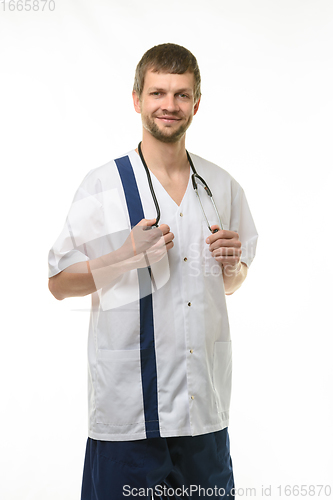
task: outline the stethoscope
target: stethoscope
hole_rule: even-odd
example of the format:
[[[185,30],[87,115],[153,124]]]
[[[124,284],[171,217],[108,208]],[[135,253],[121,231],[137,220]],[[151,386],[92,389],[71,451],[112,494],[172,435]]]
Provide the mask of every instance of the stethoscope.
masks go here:
[[[203,214],[207,224],[208,228],[211,233],[216,233],[219,229],[212,230],[209,224],[209,222],[204,210],[198,191],[197,179],[201,185],[202,185],[210,199],[214,207],[219,223],[220,230],[224,228],[223,227],[216,205],[211,191],[204,179],[198,175],[194,166],[191,158],[187,150],[186,151],[187,157],[193,172],[192,176],[191,176],[193,188],[198,198],[201,208]],[[138,149],[141,160],[145,168],[150,189],[152,197],[153,198],[157,213],[156,222],[148,228],[157,227],[160,219],[160,210],[159,206],[152,183],[151,176],[143,155],[141,148],[141,141],[138,146]]]

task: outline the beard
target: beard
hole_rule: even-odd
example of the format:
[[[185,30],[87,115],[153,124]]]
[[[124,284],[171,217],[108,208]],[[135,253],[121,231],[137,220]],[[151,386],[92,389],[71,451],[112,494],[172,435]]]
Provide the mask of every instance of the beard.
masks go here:
[[[174,143],[180,140],[186,132],[190,125],[192,121],[193,116],[190,116],[186,122],[181,125],[175,130],[172,132],[170,127],[165,127],[164,129],[160,129],[157,125],[153,120],[153,119],[148,116],[142,116],[142,122],[145,129],[151,133],[153,137],[162,142],[167,143]]]

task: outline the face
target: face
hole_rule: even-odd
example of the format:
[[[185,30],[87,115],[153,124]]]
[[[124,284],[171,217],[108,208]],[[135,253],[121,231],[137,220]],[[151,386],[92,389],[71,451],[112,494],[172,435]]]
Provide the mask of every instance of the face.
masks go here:
[[[183,137],[199,107],[199,102],[194,105],[194,75],[191,73],[185,73],[180,75],[167,73],[158,73],[148,70],[145,76],[144,86],[140,100],[133,91],[133,98],[135,110],[141,114],[143,126],[150,134],[158,140],[167,143],[173,143],[178,141]]]

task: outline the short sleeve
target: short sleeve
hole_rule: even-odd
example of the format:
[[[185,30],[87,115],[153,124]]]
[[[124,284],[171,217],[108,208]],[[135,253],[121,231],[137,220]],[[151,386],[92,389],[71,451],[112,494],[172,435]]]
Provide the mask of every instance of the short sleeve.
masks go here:
[[[68,267],[76,263],[89,260],[86,244],[91,238],[87,237],[91,227],[92,219],[98,220],[101,215],[100,213],[101,205],[95,197],[90,195],[87,189],[87,175],[77,190],[74,197],[63,228],[60,234],[49,252],[48,261],[49,272],[48,277],[54,276]]]
[[[99,257],[113,250],[112,236],[128,229],[128,222],[120,198],[118,188],[103,189],[103,183],[93,169],[84,179],[76,192],[65,222],[63,229],[49,252],[48,260],[49,278],[59,273],[71,265]]]
[[[258,235],[250,209],[243,188],[234,180],[233,185],[234,196],[232,200],[230,224],[230,230],[235,231],[239,234],[239,238],[242,244],[241,251],[242,249],[241,262],[245,263],[249,268],[255,256],[258,237]]]

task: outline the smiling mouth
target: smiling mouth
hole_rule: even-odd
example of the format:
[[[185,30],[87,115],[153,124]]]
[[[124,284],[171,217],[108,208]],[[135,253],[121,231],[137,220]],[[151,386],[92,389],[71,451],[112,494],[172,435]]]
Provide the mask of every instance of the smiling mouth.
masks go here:
[[[178,121],[180,121],[180,118],[177,118],[169,116],[160,116],[156,117],[156,118],[163,121],[164,122],[170,123]]]

